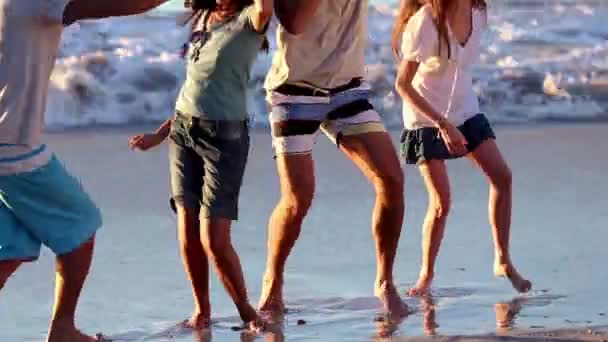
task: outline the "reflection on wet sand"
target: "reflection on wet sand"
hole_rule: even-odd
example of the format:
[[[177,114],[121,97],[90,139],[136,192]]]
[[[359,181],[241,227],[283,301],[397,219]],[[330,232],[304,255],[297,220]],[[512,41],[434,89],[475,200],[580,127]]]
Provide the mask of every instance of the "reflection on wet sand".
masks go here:
[[[495,304],[494,309],[496,321],[497,333],[498,335],[506,333],[515,327],[517,317],[525,304],[533,305],[536,304],[548,304],[548,301],[558,297],[546,296],[542,298],[516,297],[509,301],[502,301]],[[418,307],[422,316],[422,328],[425,335],[431,337],[441,335],[438,331],[439,325],[437,321],[437,317],[436,312],[438,308],[437,298],[430,297],[419,297],[420,301]],[[384,320],[377,320],[377,334],[375,340],[380,341],[384,339],[392,337],[398,332],[401,321],[397,322],[388,322]]]
[[[202,330],[194,330],[193,333],[195,337],[195,342],[211,342],[212,340],[212,330],[210,329],[204,329]]]
[[[517,297],[507,302],[500,302],[494,305],[494,309],[496,317],[496,327],[498,333],[503,333],[508,331],[512,329],[515,325],[517,316],[520,312],[522,308],[522,304],[528,300],[522,297]]]
[[[433,336],[437,335],[437,329],[439,326],[436,321],[436,306],[435,302],[432,297],[425,297],[421,299],[421,303],[420,305],[422,309],[423,317],[423,329],[424,333],[428,336]]]

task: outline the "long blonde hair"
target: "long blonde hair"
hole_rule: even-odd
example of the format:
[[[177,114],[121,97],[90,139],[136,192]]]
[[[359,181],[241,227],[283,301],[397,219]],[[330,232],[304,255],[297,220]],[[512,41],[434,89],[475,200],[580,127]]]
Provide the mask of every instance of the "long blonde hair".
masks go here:
[[[433,21],[437,29],[439,42],[438,51],[438,55],[441,56],[443,48],[447,48],[447,56],[450,57],[451,50],[449,40],[447,17],[447,12],[450,4],[455,0],[401,0],[400,5],[393,29],[392,38],[392,49],[394,54],[397,59],[402,59],[400,46],[403,33],[409,20],[426,4],[431,6]],[[472,7],[476,9],[486,10],[487,6],[485,0],[472,0]]]

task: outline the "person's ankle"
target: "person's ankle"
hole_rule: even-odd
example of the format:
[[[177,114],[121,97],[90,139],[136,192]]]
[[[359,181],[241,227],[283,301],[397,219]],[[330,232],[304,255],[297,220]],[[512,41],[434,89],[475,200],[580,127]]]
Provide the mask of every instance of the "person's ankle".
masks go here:
[[[244,322],[248,322],[256,320],[258,316],[257,312],[253,306],[248,302],[244,302],[246,303],[236,304],[239,315],[243,321]]]
[[[394,284],[393,279],[381,278],[377,278],[375,282],[375,287],[376,291],[386,291],[395,288]]]
[[[508,253],[504,253],[500,251],[495,251],[495,265],[498,266],[505,266],[505,265],[509,266],[512,264],[510,256]]]
[[[424,270],[419,273],[419,279],[426,279],[424,280],[433,279],[434,277],[434,271],[430,270]]]
[[[56,317],[52,319],[50,324],[51,328],[71,329],[74,328],[75,330],[75,321],[74,317]]]

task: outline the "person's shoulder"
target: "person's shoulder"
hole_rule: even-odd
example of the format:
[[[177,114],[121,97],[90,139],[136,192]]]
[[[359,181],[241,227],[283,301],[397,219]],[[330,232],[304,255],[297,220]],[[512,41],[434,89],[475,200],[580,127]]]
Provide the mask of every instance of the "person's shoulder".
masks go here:
[[[431,5],[425,3],[409,20],[405,31],[411,31],[420,33],[423,32],[427,32],[430,30],[436,30],[433,17],[433,13]]]
[[[425,4],[412,16],[411,20],[420,21],[432,20],[433,19],[433,15],[432,6],[429,4]]]

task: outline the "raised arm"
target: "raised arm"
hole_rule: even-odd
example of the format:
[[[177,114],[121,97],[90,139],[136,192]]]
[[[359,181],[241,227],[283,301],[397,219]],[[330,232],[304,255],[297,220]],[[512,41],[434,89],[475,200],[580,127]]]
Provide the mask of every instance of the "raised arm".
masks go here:
[[[264,32],[273,14],[273,0],[255,0],[255,12],[251,18],[254,29],[258,32]]]
[[[275,6],[278,19],[282,26],[291,34],[298,34],[302,33],[315,14],[319,7],[321,0],[275,0]],[[324,0],[327,1],[334,1],[332,0]]]
[[[64,13],[64,24],[68,25],[80,20],[89,19],[95,19],[119,16],[126,16],[144,13],[162,4],[169,0],[72,0],[67,6]]]

